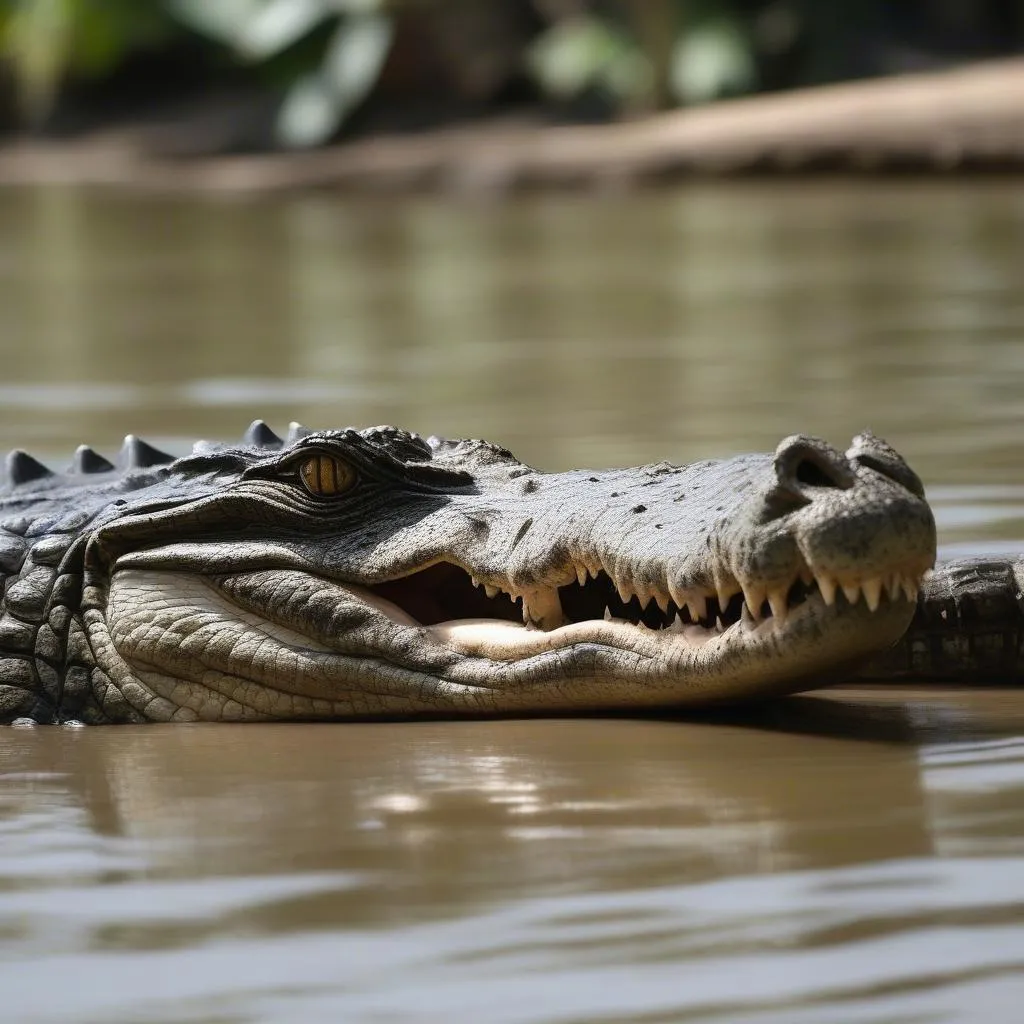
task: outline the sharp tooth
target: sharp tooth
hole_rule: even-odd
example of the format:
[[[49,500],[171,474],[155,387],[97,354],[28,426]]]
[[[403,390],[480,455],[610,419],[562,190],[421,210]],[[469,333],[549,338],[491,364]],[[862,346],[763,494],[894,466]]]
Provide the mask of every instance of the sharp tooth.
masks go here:
[[[624,604],[629,602],[633,593],[629,581],[623,579],[622,581],[614,580],[616,589],[620,599]]]
[[[656,592],[654,598],[658,606],[663,613],[667,614],[669,610],[669,606],[671,601],[669,595],[661,592]]]
[[[726,628],[721,617],[716,615],[715,626],[715,631],[718,633],[723,633]]]
[[[777,620],[780,624],[784,622],[788,613],[787,593],[788,588],[768,592],[768,600],[771,610],[773,618]]]
[[[604,621],[612,621],[613,616],[609,607],[606,607],[604,613],[603,617]]]
[[[806,586],[811,586],[815,578],[813,573],[808,566],[804,565],[799,571],[799,576],[802,583]]]
[[[885,581],[885,588],[890,598],[894,600],[899,598],[901,591],[901,578],[899,573],[893,572],[888,575]]]
[[[672,599],[681,610],[686,604],[691,593],[677,583],[669,580],[668,586],[669,592]]]
[[[576,564],[574,567],[575,569],[578,585],[582,587],[588,582],[589,576],[587,568],[581,564]]]
[[[475,577],[471,575],[471,580],[472,584],[475,588],[479,588],[481,586],[481,582]]]
[[[694,623],[706,620],[707,616],[707,600],[705,595],[700,592],[691,592],[685,603],[691,618]]]
[[[836,587],[836,581],[824,573],[820,573],[816,578],[824,601],[827,606],[833,605],[835,601]]]
[[[745,602],[742,607],[741,618],[742,623],[749,628],[752,628],[756,626],[756,622],[751,614]]]
[[[879,606],[882,588],[882,581],[881,577],[872,577],[863,581],[862,586],[866,603],[870,611],[875,612]]]
[[[916,582],[912,578],[908,577],[902,580],[902,590],[907,600],[912,603],[916,603],[918,595],[918,587]]]
[[[647,608],[652,598],[651,592],[644,584],[638,583],[634,583],[635,593],[642,610]]]
[[[715,589],[720,609],[725,609],[729,603],[733,595],[739,590],[739,585],[734,577],[727,573],[720,575],[716,567],[713,571]]]
[[[758,584],[749,583],[743,586],[744,599],[752,614],[755,619],[760,619],[761,615],[761,609],[766,597],[766,589]],[[720,607],[724,610],[726,606],[720,604]]]
[[[856,582],[846,584],[842,584],[842,590],[849,603],[852,605],[856,604],[860,594],[860,585]]]
[[[498,588],[490,584],[484,584],[485,593],[488,598],[495,598],[499,592]]]
[[[539,588],[524,594],[522,610],[524,623],[529,626],[536,626],[547,631],[555,629],[565,624],[566,620],[561,607],[557,589],[549,588]]]

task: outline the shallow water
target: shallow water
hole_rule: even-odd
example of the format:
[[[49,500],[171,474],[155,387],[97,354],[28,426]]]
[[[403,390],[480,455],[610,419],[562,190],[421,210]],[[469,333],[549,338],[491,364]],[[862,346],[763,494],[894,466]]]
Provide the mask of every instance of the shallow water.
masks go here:
[[[1016,1021],[1024,987],[1024,698],[1013,692],[842,690],[791,699],[729,718],[643,718],[407,724],[0,730],[0,1019],[15,1021],[733,1021],[758,1023]],[[293,417],[321,426],[393,421],[420,431],[495,438],[544,468],[690,458],[765,447],[799,429],[842,443],[866,425],[895,443],[928,482],[946,552],[1012,549],[1024,536],[1024,484],[1017,441],[1024,388],[1024,199],[1012,184],[832,184],[710,187],[603,200],[545,197],[496,206],[338,201],[328,196],[212,203],[49,190],[0,192],[0,439],[62,463],[81,440],[111,452],[128,430],[183,451],[193,436],[235,436],[257,414],[282,427]]]

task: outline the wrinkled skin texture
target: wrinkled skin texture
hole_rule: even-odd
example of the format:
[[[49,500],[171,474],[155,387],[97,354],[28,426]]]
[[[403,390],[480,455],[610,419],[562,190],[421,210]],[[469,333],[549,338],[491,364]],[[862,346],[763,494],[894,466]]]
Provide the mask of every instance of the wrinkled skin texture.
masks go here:
[[[920,579],[934,561],[936,528],[918,479],[889,445],[865,433],[844,454],[811,437],[787,437],[774,452],[681,467],[666,463],[621,470],[540,474],[488,442],[423,439],[392,428],[311,433],[296,427],[284,442],[257,420],[240,446],[198,444],[191,456],[175,461],[129,437],[117,471],[89,449],[79,449],[71,473],[53,475],[20,452],[8,457],[8,485],[0,498],[0,568],[7,576],[0,635],[0,720],[123,722],[504,714],[708,704],[790,692],[827,681],[897,642],[913,618]]]

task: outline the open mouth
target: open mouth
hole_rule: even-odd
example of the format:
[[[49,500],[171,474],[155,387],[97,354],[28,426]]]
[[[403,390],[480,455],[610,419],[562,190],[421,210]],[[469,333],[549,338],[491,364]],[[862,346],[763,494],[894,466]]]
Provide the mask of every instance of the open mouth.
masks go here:
[[[770,589],[753,581],[713,591],[706,588],[675,588],[638,593],[627,584],[617,583],[606,570],[576,569],[576,579],[558,587],[536,587],[517,594],[511,584],[482,583],[454,563],[440,562],[400,578],[364,588],[393,605],[424,627],[445,627],[468,621],[552,632],[565,626],[603,621],[629,625],[652,632],[685,633],[691,641],[705,635],[707,640],[744,621],[748,626],[783,623],[795,610],[817,596],[827,606],[855,605],[862,600],[872,613],[884,602],[903,600],[915,602],[924,568],[914,568],[859,578],[840,579],[805,567],[786,585]]]

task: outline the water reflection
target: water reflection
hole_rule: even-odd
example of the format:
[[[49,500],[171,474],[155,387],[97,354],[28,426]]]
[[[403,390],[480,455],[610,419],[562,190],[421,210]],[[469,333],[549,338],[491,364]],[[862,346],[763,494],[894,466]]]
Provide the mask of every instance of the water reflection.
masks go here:
[[[4,781],[0,803],[0,986],[16,1019],[115,1020],[204,1020],[218,1006],[229,1019],[330,1019],[330,1012],[396,1013],[404,1019],[535,1020],[532,1008],[509,1000],[511,979],[528,978],[536,999],[550,1000],[539,1020],[590,1020],[713,1012],[758,1022],[810,1002],[809,1020],[869,1019],[900,1004],[862,987],[912,995],[923,986],[954,992],[981,973],[1000,976],[1024,965],[1024,878],[1013,859],[1023,853],[1024,711],[1011,695],[948,693],[944,696],[862,694],[798,698],[729,718],[450,723],[7,731],[0,736]],[[837,1018],[829,1008],[855,995],[863,1014]],[[68,987],[48,988],[42,979],[57,975]],[[144,970],[146,985],[125,982]]]

